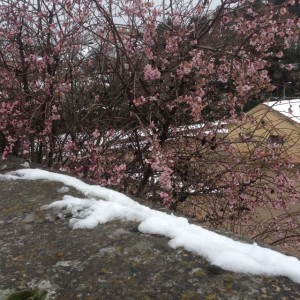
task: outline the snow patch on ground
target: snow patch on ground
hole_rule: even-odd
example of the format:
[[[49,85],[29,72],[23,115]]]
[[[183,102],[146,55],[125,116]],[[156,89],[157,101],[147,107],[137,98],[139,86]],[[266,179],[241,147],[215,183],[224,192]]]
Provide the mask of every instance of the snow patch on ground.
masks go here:
[[[68,187],[64,186],[60,188],[56,191],[59,193],[63,193],[62,194],[69,192],[70,190]]]
[[[0,179],[11,180],[25,179],[26,180],[47,180],[60,182],[67,186],[72,187],[83,193],[88,198],[81,198],[65,195],[62,200],[54,202],[42,208],[47,209],[54,209],[71,213],[73,217],[70,221],[70,226],[74,229],[91,229],[98,225],[117,219],[126,220],[132,220],[140,222],[139,231],[150,234],[158,234],[170,238],[169,245],[173,248],[182,247],[189,251],[195,252],[204,257],[212,264],[220,267],[226,270],[230,271],[260,275],[277,276],[285,276],[300,284],[300,261],[295,257],[287,256],[273,250],[261,247],[255,243],[249,244],[233,240],[229,238],[208,230],[196,225],[190,224],[187,219],[151,209],[138,203],[125,195],[115,191],[95,185],[90,185],[80,180],[70,176],[59,174],[37,169],[22,169],[2,175],[0,175]]]

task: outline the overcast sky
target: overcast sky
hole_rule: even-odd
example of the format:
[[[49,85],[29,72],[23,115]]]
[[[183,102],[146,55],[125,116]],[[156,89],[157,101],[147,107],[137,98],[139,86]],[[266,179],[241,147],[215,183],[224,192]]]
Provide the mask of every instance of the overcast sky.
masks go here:
[[[212,0],[210,7],[210,9],[213,9],[217,7],[221,2],[220,0]],[[156,5],[161,5],[163,4],[163,0],[153,0]],[[170,0],[165,0],[165,5],[168,6],[170,2]],[[197,0],[193,0],[194,4],[198,3],[199,1]],[[177,0],[178,1],[184,2],[184,0]],[[173,0],[174,3],[176,0],[175,1]]]

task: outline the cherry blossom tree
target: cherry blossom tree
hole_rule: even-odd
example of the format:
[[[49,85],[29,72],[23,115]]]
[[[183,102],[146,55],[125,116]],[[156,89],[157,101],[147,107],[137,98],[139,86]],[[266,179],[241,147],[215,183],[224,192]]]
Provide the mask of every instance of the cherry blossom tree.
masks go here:
[[[281,5],[249,0],[222,0],[217,8],[211,9],[210,1],[189,2],[177,1],[167,3],[163,9],[149,1],[139,0],[109,1],[87,0],[50,1],[44,0],[1,0],[0,29],[0,113],[0,132],[3,156],[12,153],[92,180],[99,184],[114,187],[130,194],[158,201],[176,210],[186,203],[191,203],[197,217],[215,227],[227,226],[236,231],[247,225],[249,235],[264,239],[263,233],[266,228],[281,231],[273,216],[263,229],[253,226],[256,208],[285,207],[296,198],[294,184],[287,174],[294,171],[289,158],[284,159],[270,143],[263,143],[247,154],[241,155],[233,142],[228,140],[226,130],[229,123],[239,126],[248,118],[243,112],[244,105],[256,99],[266,100],[274,88],[268,74],[272,61],[278,59],[299,37],[300,19],[288,11],[294,0],[286,1]],[[299,226],[299,218],[289,216],[289,229]],[[283,242],[287,240],[283,234],[277,238]]]

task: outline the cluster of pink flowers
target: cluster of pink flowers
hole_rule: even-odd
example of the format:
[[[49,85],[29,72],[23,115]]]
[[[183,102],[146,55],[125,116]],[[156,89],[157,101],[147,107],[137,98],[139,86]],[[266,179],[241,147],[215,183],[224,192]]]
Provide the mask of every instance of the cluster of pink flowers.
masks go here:
[[[150,64],[147,64],[144,69],[144,76],[145,80],[156,80],[160,78],[161,74],[157,68],[153,68]]]

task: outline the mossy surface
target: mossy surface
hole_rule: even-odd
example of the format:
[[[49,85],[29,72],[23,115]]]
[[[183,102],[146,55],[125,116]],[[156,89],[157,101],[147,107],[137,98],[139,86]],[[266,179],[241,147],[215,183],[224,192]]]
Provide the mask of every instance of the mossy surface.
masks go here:
[[[31,290],[24,290],[15,292],[9,295],[6,300],[44,300],[46,297],[48,292],[40,290],[35,290],[29,289]]]

